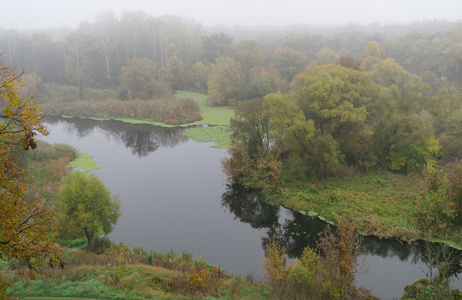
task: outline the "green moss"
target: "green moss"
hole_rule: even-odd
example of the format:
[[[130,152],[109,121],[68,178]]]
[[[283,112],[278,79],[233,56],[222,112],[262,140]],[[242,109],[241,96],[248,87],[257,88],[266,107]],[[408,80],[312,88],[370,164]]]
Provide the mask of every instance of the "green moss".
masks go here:
[[[200,142],[213,142],[217,144],[211,147],[218,148],[228,148],[230,144],[231,140],[231,133],[228,126],[214,126],[212,127],[205,127],[189,128],[185,130],[183,134],[191,138],[195,141]]]
[[[76,159],[72,161],[67,165],[70,167],[75,168],[83,170],[87,172],[100,168],[93,159],[93,156],[89,154],[85,153],[79,152]]]
[[[229,121],[234,115],[234,110],[228,107],[210,107],[206,102],[206,95],[203,94],[185,91],[177,91],[175,95],[178,98],[191,98],[197,103],[198,103],[203,120],[187,125],[200,125],[204,124],[213,125],[218,125],[216,126],[200,127],[188,128],[183,134],[198,142],[213,142],[217,144],[211,147],[218,148],[228,148],[231,142],[231,135],[232,133],[229,128]]]

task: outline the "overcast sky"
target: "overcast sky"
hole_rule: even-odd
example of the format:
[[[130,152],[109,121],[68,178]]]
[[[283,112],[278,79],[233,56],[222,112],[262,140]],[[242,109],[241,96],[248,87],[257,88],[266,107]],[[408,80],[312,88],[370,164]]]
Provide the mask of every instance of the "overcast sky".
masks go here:
[[[230,26],[235,25],[289,25],[295,23],[313,25],[343,25],[349,23],[354,23],[367,25],[376,21],[382,24],[395,23],[408,23],[414,21],[431,20],[435,19],[453,21],[462,19],[462,0],[150,0],[13,0],[2,6],[0,21],[0,27],[8,29],[41,29],[61,27],[76,28],[81,21],[88,21],[93,22],[95,15],[104,11],[112,11],[119,17],[124,10],[141,10],[154,16],[169,14],[193,18],[206,26],[221,24]]]

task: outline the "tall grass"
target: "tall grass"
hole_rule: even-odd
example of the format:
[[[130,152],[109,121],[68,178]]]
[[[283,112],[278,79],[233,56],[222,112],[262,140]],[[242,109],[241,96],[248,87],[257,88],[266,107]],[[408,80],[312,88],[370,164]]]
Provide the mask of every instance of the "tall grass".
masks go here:
[[[72,160],[76,158],[77,154],[76,149],[68,145],[60,144],[51,145],[39,140],[37,142],[38,147],[36,149],[27,151],[22,151],[20,159],[20,163],[26,170],[24,176],[32,182],[28,189],[28,193],[37,194],[41,196],[48,202],[56,199],[61,183],[61,179],[69,170],[67,164]]]
[[[106,118],[125,118],[147,120],[162,122],[172,125],[178,125],[184,123],[190,123],[201,120],[201,116],[198,112],[198,106],[193,100],[187,99],[162,99],[158,100],[136,100],[126,101],[114,100],[92,101],[87,100],[70,102],[49,102],[41,104],[42,111],[47,114],[83,117]]]
[[[217,297],[223,299],[265,299],[267,291],[258,283],[251,284],[242,280],[192,257],[192,253],[184,252],[179,256],[173,251],[147,253],[140,248],[132,250],[125,248],[112,248],[99,255],[82,251],[64,251],[63,258],[66,263],[63,269],[56,266],[52,269],[48,268],[46,277],[30,280],[19,277],[17,271],[27,267],[19,264],[13,264],[8,267],[0,266],[6,279],[16,282],[13,288],[8,289],[14,296],[29,297],[71,297],[101,299],[193,299],[206,298],[211,299]],[[155,257],[150,265],[146,259],[147,255],[151,255]],[[116,273],[118,280],[114,280]]]

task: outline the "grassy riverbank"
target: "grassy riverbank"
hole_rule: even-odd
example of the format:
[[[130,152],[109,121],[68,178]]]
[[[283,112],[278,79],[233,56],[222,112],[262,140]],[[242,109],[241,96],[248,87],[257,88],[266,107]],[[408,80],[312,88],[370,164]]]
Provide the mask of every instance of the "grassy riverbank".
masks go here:
[[[184,102],[191,98],[198,107],[197,116],[191,117],[185,112],[192,109],[187,105],[187,109],[177,108],[182,105],[175,105],[168,101],[158,100],[154,101],[140,100],[121,101],[115,99],[115,92],[108,90],[102,91],[90,89],[88,95],[92,101],[86,100],[78,100],[75,88],[66,86],[48,85],[49,94],[40,98],[40,104],[43,111],[48,114],[90,118],[98,120],[106,120],[111,119],[136,124],[150,124],[165,127],[188,127],[183,134],[199,142],[213,142],[215,148],[228,148],[230,143],[229,119],[234,116],[234,110],[227,106],[211,107],[206,103],[206,95],[187,91],[176,91],[175,98]],[[162,116],[154,118],[147,117],[152,110],[150,116]],[[201,120],[192,122],[187,120],[197,120],[201,115]]]
[[[218,297],[222,299],[268,299],[271,292],[270,288],[262,283],[254,283],[254,276],[250,273],[243,277],[228,274],[224,269],[220,270],[201,259],[194,258],[192,253],[184,252],[179,256],[175,251],[161,252],[148,252],[139,247],[132,250],[122,244],[112,244],[107,240],[100,238],[95,243],[94,253],[86,253],[87,240],[81,238],[73,239],[59,236],[58,242],[62,248],[61,251],[64,264],[46,262],[40,269],[45,274],[32,279],[19,275],[23,272],[27,273],[28,269],[26,262],[13,261],[9,262],[0,261],[0,277],[9,282],[14,282],[14,286],[7,291],[16,297],[50,297],[108,299],[209,299]],[[32,151],[21,152],[21,164],[28,169],[25,176],[36,179],[30,189],[42,196],[50,204],[50,209],[54,209],[62,178],[69,172],[69,166],[87,171],[97,166],[90,155],[78,154],[73,147],[62,144],[50,145],[42,141],[38,141],[38,148]]]
[[[70,162],[67,166],[73,168],[87,172],[100,168],[100,166],[96,164],[94,160],[92,155],[85,153],[79,152],[74,160]]]
[[[267,197],[268,202],[302,212],[303,214],[318,216],[322,219],[332,224],[336,224],[339,218],[354,222],[363,234],[376,236],[382,238],[395,238],[407,241],[413,241],[417,239],[422,239],[445,243],[455,248],[462,249],[462,230],[458,227],[433,236],[424,235],[418,226],[416,210],[417,203],[422,200],[427,192],[424,179],[422,174],[402,175],[384,171],[378,171],[372,173],[344,178],[329,178],[319,182],[310,182],[291,179],[283,182],[279,194]]]
[[[189,98],[194,100],[199,106],[199,110],[203,120],[187,125],[202,125],[207,124],[207,127],[191,127],[185,130],[184,135],[188,136],[194,140],[200,142],[213,142],[217,144],[212,147],[221,148],[228,148],[230,144],[230,139],[231,133],[229,127],[229,121],[234,115],[234,110],[226,106],[214,107],[210,107],[206,102],[206,95],[203,94],[185,91],[177,91],[175,95],[178,98]]]
[[[194,259],[191,253],[183,252],[181,256],[172,251],[166,252],[147,252],[140,249],[131,250],[126,247],[120,246],[106,250],[103,254],[86,253],[80,250],[64,250],[63,255],[66,264],[63,269],[56,266],[52,269],[47,266],[45,271],[47,275],[33,280],[28,279],[18,276],[18,270],[26,269],[24,265],[13,263],[1,267],[2,277],[15,282],[15,286],[8,290],[16,297],[72,297],[98,299],[123,299],[130,300],[153,299],[211,299],[217,297],[224,299],[267,299],[269,294],[269,289],[261,284],[252,282],[252,277],[243,278],[228,274],[224,270],[215,268],[202,260]]]

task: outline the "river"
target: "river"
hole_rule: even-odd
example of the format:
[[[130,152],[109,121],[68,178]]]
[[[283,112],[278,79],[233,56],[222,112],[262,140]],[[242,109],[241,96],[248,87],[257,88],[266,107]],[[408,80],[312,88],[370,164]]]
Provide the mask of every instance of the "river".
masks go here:
[[[260,202],[255,194],[226,184],[226,178],[221,169],[221,159],[227,155],[227,150],[211,148],[211,143],[198,143],[180,134],[185,130],[181,128],[165,128],[144,124],[131,124],[118,121],[98,121],[89,119],[48,117],[44,121],[50,133],[47,137],[38,137],[50,143],[65,143],[73,146],[82,152],[90,154],[101,168],[93,171],[121,201],[122,215],[109,237],[116,242],[123,242],[132,247],[141,246],[146,250],[161,251],[173,250],[180,254],[184,250],[192,252],[194,257],[202,258],[235,274],[245,275],[250,271],[258,280],[263,277],[259,262],[264,256],[263,248],[270,237],[275,236],[281,239],[288,250],[289,256],[293,258],[299,255],[307,245],[314,246],[319,233],[327,226],[324,222],[283,208],[270,206]],[[366,237],[363,242],[360,272],[356,277],[358,285],[372,290],[373,294],[382,299],[392,299],[400,296],[405,286],[423,277],[428,269],[422,260],[423,246],[418,244],[410,245],[399,242]],[[462,266],[454,266],[451,285],[462,290],[462,282],[456,275],[461,275]]]

